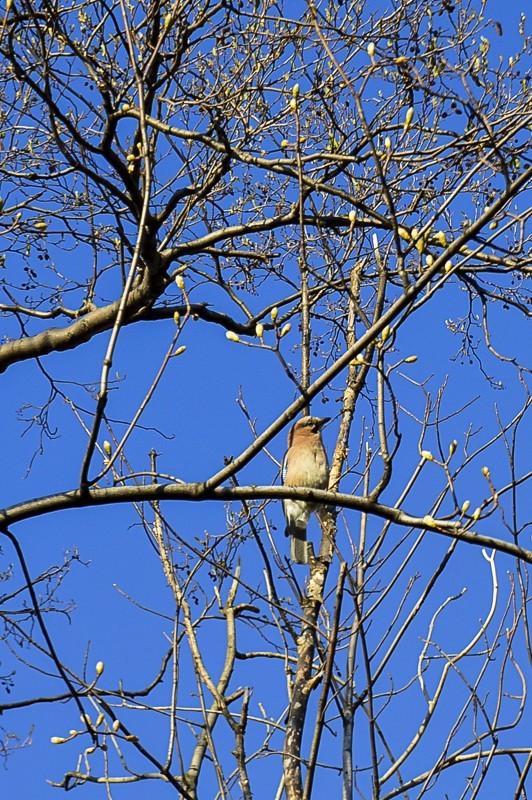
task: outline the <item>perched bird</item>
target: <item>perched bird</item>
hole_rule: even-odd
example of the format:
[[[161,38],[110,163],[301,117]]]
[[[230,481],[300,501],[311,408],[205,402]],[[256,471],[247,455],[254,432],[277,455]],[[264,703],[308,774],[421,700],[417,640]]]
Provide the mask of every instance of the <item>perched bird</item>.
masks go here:
[[[283,461],[282,479],[285,486],[326,489],[328,485],[329,467],[326,453],[321,436],[321,427],[331,419],[308,416],[297,421],[292,427],[288,436],[288,448]],[[307,543],[307,527],[310,515],[318,510],[318,505],[309,501],[286,499],[283,503],[286,525],[285,535],[290,537],[290,550],[291,558],[295,563],[308,564]]]

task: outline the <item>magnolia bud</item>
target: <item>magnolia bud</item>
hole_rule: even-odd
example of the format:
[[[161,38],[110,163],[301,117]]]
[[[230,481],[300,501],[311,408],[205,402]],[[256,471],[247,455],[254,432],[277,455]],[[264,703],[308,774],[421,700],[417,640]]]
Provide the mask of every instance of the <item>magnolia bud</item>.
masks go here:
[[[292,96],[293,98],[297,98],[299,95],[300,91],[300,87],[298,83],[296,83],[292,88]]]
[[[119,730],[120,726],[120,721],[117,719],[115,719],[112,724],[112,729],[115,733],[116,732]]]
[[[434,461],[433,456],[431,452],[427,450],[421,450],[421,455],[423,459],[429,461]]]
[[[405,132],[407,131],[410,126],[414,116],[414,111],[413,107],[409,107],[406,113],[403,127]]]
[[[470,502],[471,501],[467,500],[462,504],[461,510],[462,514],[465,514],[468,510],[470,506]]]
[[[258,323],[255,328],[255,333],[258,338],[261,339],[263,338],[264,328],[263,324],[259,323]]]
[[[51,736],[50,742],[55,745],[62,744],[66,742],[66,739],[62,737],[53,736],[52,738]]]
[[[287,139],[283,139],[281,143],[281,148],[285,149],[289,147],[289,142]]]
[[[175,282],[178,288],[178,289],[183,290],[185,286],[184,277],[180,274],[178,274],[175,279]]]
[[[490,476],[490,472],[488,467],[484,466],[481,470],[482,474],[487,478],[491,477]]]
[[[449,448],[449,456],[455,455],[454,454],[458,446],[457,440],[454,440],[450,443]]]
[[[297,109],[297,100],[294,96],[290,101],[290,107],[292,111],[296,111]]]
[[[447,260],[445,263],[444,267],[444,271],[447,273],[448,272],[453,268],[453,264],[451,260]]]
[[[350,210],[348,217],[351,224],[352,224],[355,222],[356,218],[356,212],[353,208],[352,210]]]
[[[382,341],[383,345],[388,338],[390,333],[390,326],[386,325],[382,331],[381,337]]]
[[[427,254],[425,260],[426,264],[428,267],[432,266],[434,262],[434,258],[431,254]]]
[[[436,527],[436,523],[433,517],[429,515],[425,515],[422,520],[424,524],[431,528]]]
[[[97,718],[95,724],[96,729],[98,727],[102,724],[105,718],[104,714],[102,713],[100,713]]]
[[[445,247],[447,243],[445,233],[441,231],[438,231],[434,233],[434,237],[433,237],[437,243],[443,247]]]
[[[138,736],[137,736],[133,734],[129,734],[125,736],[126,741],[130,742],[135,743],[139,741]]]
[[[111,455],[112,451],[112,447],[109,441],[105,440],[103,443],[103,448],[104,452],[108,455]]]
[[[386,137],[384,141],[384,142],[386,149],[390,150],[392,146],[392,143],[390,137]]]
[[[180,313],[177,311],[175,311],[173,317],[174,321],[176,325],[179,325],[180,319]]]
[[[96,750],[96,746],[93,745],[85,749],[85,751],[84,751],[86,755],[92,754]]]
[[[173,356],[179,356],[185,352],[186,350],[186,346],[183,345],[183,346],[178,347],[173,354]]]
[[[481,514],[481,510],[480,507],[477,507],[473,513],[472,515],[472,519],[476,522],[479,518]]]
[[[48,226],[48,222],[44,221],[38,221],[34,223],[34,227],[39,230],[46,230]]]
[[[371,59],[374,55],[375,51],[375,46],[373,42],[369,42],[367,46],[367,52]]]
[[[283,327],[280,332],[280,337],[282,337],[286,335],[290,332],[291,328],[292,327],[290,323],[286,323]]]
[[[278,314],[279,312],[277,307],[273,307],[270,313],[270,314],[272,322],[275,324],[276,320],[277,320]]]
[[[418,356],[416,355],[412,355],[404,359],[405,363],[414,363],[418,360]]]
[[[399,236],[403,239],[407,241],[410,241],[411,237],[410,233],[404,228],[400,226],[397,230]]]
[[[234,332],[230,331],[226,331],[226,338],[231,341],[235,342],[239,342],[240,340],[239,335]]]

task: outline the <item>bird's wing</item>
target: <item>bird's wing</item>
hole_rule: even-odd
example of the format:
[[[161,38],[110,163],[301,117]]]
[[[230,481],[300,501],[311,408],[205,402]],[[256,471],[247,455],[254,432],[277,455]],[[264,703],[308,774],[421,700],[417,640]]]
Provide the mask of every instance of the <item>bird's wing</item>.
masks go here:
[[[282,483],[284,484],[286,476],[288,464],[288,450],[283,457],[282,466],[282,473],[281,471]]]

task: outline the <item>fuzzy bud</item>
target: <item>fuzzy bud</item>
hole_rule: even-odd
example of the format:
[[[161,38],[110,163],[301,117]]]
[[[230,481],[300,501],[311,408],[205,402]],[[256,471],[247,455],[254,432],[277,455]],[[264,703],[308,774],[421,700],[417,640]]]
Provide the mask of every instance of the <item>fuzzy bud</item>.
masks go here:
[[[458,444],[457,440],[454,440],[450,443],[449,448],[449,456],[453,456],[457,448]]]
[[[406,132],[409,128],[412,122],[414,115],[414,109],[413,107],[409,107],[406,112],[405,119],[403,126],[404,131]]]
[[[226,334],[226,338],[231,341],[234,342],[239,342],[240,340],[239,335],[232,331],[227,331]]]
[[[84,751],[86,755],[89,755],[95,752],[96,748],[96,746],[92,745],[85,749],[85,751]]]
[[[425,525],[431,528],[432,528],[436,527],[436,523],[433,517],[429,515],[425,515],[422,520]]]
[[[472,515],[472,519],[476,522],[479,518],[481,514],[481,510],[480,507],[477,507],[473,513]]]
[[[392,143],[390,137],[386,137],[384,141],[385,148],[388,150],[390,150],[392,146]]]
[[[484,466],[481,470],[482,473],[488,480],[490,476],[490,472],[488,467]]]
[[[180,313],[177,311],[175,311],[173,315],[174,323],[177,325],[175,326],[179,325],[180,319]]]
[[[181,290],[181,291],[184,290],[185,284],[184,277],[180,274],[178,274],[175,279],[175,281],[177,288]]]
[[[62,744],[66,742],[67,741],[65,738],[61,737],[54,736],[50,738],[50,742],[55,745]]]
[[[109,456],[110,456],[112,452],[112,448],[111,444],[108,440],[104,440],[103,445],[103,449],[105,453]]]
[[[289,104],[292,111],[296,111],[298,106],[297,100],[294,96],[290,101],[290,104]]]
[[[179,347],[174,351],[173,356],[179,356],[185,352],[186,350],[186,346],[184,345]]]
[[[404,362],[410,364],[410,363],[414,363],[418,360],[418,356],[416,355],[412,355],[406,358],[405,358]]]
[[[273,307],[270,313],[272,323],[276,324],[275,323],[277,319],[278,315],[279,312],[277,307]]]
[[[281,143],[281,148],[285,149],[288,148],[290,143],[289,142],[287,139],[283,139]]]
[[[112,724],[112,729],[115,733],[116,732],[119,730],[120,726],[120,721],[117,719],[115,719]]]
[[[289,333],[292,327],[290,323],[286,323],[283,327],[280,332],[280,337],[283,337]]]
[[[263,324],[259,323],[255,326],[255,333],[258,338],[262,340],[264,332],[264,328]]]
[[[298,83],[296,83],[292,88],[292,92],[291,90],[292,96],[293,98],[297,98],[299,96],[300,92],[300,87]]]
[[[352,210],[350,210],[348,217],[351,224],[351,225],[354,224],[354,223],[356,219],[356,212],[353,208]]]
[[[422,450],[421,453],[422,458],[427,461],[432,461],[434,460],[433,455],[430,451],[426,450]]]
[[[367,52],[371,59],[372,58],[373,58],[375,51],[375,45],[373,42],[369,42],[367,46]]]

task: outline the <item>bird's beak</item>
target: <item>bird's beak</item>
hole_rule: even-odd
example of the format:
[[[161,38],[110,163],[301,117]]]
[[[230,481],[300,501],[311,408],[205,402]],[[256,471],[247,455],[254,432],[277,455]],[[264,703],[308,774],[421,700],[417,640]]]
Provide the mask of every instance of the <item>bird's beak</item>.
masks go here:
[[[322,427],[332,419],[328,417],[326,417],[320,419],[319,424],[320,428]]]

